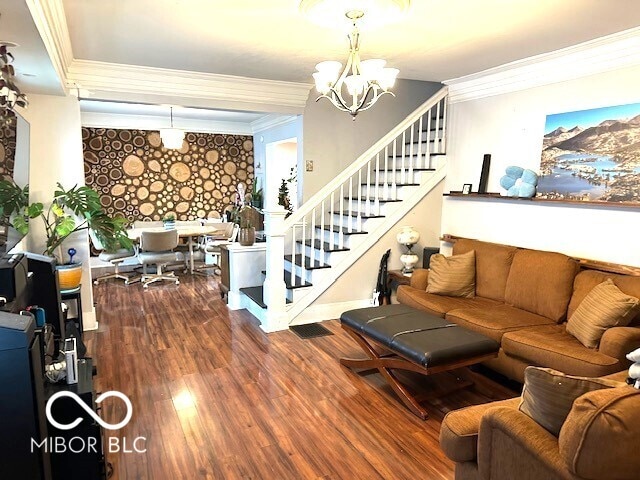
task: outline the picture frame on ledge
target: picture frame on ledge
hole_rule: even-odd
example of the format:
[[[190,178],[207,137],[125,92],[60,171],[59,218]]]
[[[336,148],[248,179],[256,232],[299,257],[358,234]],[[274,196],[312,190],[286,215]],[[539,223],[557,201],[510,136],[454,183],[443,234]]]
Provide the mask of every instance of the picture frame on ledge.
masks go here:
[[[462,194],[467,195],[471,193],[472,188],[472,184],[463,184],[462,193]]]

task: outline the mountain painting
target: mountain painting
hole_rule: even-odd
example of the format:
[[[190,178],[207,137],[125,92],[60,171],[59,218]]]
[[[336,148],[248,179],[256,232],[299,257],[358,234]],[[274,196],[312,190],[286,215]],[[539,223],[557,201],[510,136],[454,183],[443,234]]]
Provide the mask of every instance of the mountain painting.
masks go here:
[[[548,115],[546,119],[539,181],[537,188],[537,198],[613,202],[640,202],[640,103]]]

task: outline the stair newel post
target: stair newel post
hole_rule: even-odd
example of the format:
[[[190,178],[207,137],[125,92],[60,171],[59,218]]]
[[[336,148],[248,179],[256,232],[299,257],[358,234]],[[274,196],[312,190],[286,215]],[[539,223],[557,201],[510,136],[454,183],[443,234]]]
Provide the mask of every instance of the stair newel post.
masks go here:
[[[427,168],[427,156],[425,152],[424,156],[424,161],[420,162],[422,155],[422,146],[423,116],[421,116],[419,120],[418,133],[418,148],[417,161],[416,165],[423,168]]]
[[[446,153],[446,137],[447,115],[447,99],[446,97],[442,99],[443,105],[443,111],[442,130],[439,153]]]
[[[431,168],[431,155],[432,151],[431,144],[430,139],[431,141],[431,123],[432,109],[431,107],[425,115],[428,115],[427,120],[426,143],[426,149],[425,158],[428,158],[428,163],[427,168]]]
[[[374,209],[376,215],[380,215],[379,191],[380,185],[380,155],[379,151],[376,155],[375,172],[376,170],[375,187],[375,192]],[[384,175],[387,175],[386,170]]]
[[[409,173],[408,173],[410,181],[412,184],[414,181],[413,171],[414,161],[414,135],[415,125],[414,123],[411,127],[410,136],[409,159]]]
[[[385,200],[386,199],[390,199],[389,181],[389,177],[387,173],[385,173],[384,186],[383,192]],[[389,159],[388,145],[385,145],[384,154],[384,168],[385,172],[389,172],[388,157]]]
[[[266,311],[265,321],[260,325],[265,332],[271,332],[288,328],[288,322],[286,312],[286,287],[283,277],[284,268],[285,234],[284,226],[286,211],[280,205],[264,211],[265,218],[266,248],[266,277],[263,287],[263,301],[268,307]],[[292,238],[294,249],[296,240],[294,234]]]

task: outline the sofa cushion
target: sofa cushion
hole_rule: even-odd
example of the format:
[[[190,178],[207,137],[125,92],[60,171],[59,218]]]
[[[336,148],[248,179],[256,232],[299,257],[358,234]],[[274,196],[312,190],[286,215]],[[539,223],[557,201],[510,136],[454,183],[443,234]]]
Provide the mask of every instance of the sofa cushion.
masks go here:
[[[585,394],[576,400],[560,432],[558,445],[560,455],[569,471],[580,478],[591,479],[638,479],[640,470],[640,456],[636,455],[640,439],[640,391],[628,386],[596,391]]]
[[[453,246],[453,251],[454,255],[461,254],[474,250],[476,259],[476,295],[479,296],[499,301],[504,301],[505,289],[513,258],[517,248],[509,246],[467,239],[458,239]]]
[[[588,392],[605,388],[610,388],[624,386],[622,383],[605,379],[571,376],[552,369],[535,367],[530,366],[525,369],[525,381],[519,410],[527,415],[552,434],[558,436],[575,400],[579,397]]]
[[[471,251],[464,254],[447,257],[441,254],[435,254],[431,257],[430,264],[430,271],[426,291],[435,294],[457,297],[475,297],[475,252]]]
[[[505,303],[551,319],[558,322],[565,318],[568,305],[572,294],[574,278],[578,270],[578,264],[574,259],[559,253],[521,249],[515,253],[506,286],[505,295]]]
[[[502,348],[507,355],[521,359],[532,365],[549,367],[573,375],[596,377],[607,375],[626,368],[617,359],[604,354],[596,350],[589,349],[580,343],[577,339],[566,332],[564,323],[560,325],[549,325],[527,328],[516,331],[508,332],[503,335],[501,344]]]
[[[475,308],[467,308],[451,310],[446,315],[447,320],[454,322],[463,327],[485,335],[499,342],[500,342],[504,333],[526,327],[556,324],[551,319],[503,304],[499,305],[489,306],[481,309]]]
[[[520,397],[473,406],[449,412],[444,418],[441,425],[440,436],[440,446],[444,453],[452,460],[459,463],[462,462],[475,461],[477,453],[477,442],[479,429],[482,417],[486,411],[492,408],[503,406],[517,409],[520,402]]]
[[[567,332],[575,337],[584,345],[590,348],[596,348],[602,336],[607,329],[616,326],[626,326],[634,315],[639,303],[639,299],[623,293],[614,283],[612,279],[607,279],[592,289],[585,297],[569,318],[567,324]]]
[[[573,293],[568,308],[568,318],[570,318],[583,300],[593,288],[609,278],[613,280],[614,284],[624,293],[640,299],[640,276],[623,275],[611,274],[593,270],[583,270],[576,275],[573,287]],[[636,312],[635,317],[630,320],[630,325],[636,325],[640,324],[640,312]]]
[[[444,314],[450,310],[462,308],[477,308],[490,306],[499,304],[499,302],[492,300],[479,297],[470,298],[462,297],[451,297],[428,293],[426,291],[417,289],[407,285],[398,286],[397,294],[397,298],[400,303],[415,308],[424,310],[430,313],[444,317]]]

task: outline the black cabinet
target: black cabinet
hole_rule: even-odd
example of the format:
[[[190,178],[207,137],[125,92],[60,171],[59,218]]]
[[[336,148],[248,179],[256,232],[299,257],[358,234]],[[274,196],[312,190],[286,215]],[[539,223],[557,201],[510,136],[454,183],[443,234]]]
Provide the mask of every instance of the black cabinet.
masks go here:
[[[76,480],[97,480],[105,478],[105,465],[102,428],[88,412],[71,397],[60,397],[51,403],[51,417],[57,422],[63,425],[69,425],[79,418],[81,422],[71,430],[58,429],[49,422],[48,427],[49,436],[63,439],[58,441],[59,448],[53,448],[50,456],[53,479]],[[62,391],[68,391],[76,394],[85,405],[94,412],[96,410],[92,376],[93,365],[91,359],[81,359],[78,364],[79,382],[74,385],[46,385],[44,396],[48,399],[56,393]]]
[[[30,317],[0,312],[0,398],[0,424],[1,428],[0,443],[0,479],[51,480],[50,460],[48,451],[37,447],[48,436],[45,415],[45,401],[40,336],[36,334],[34,320]]]

